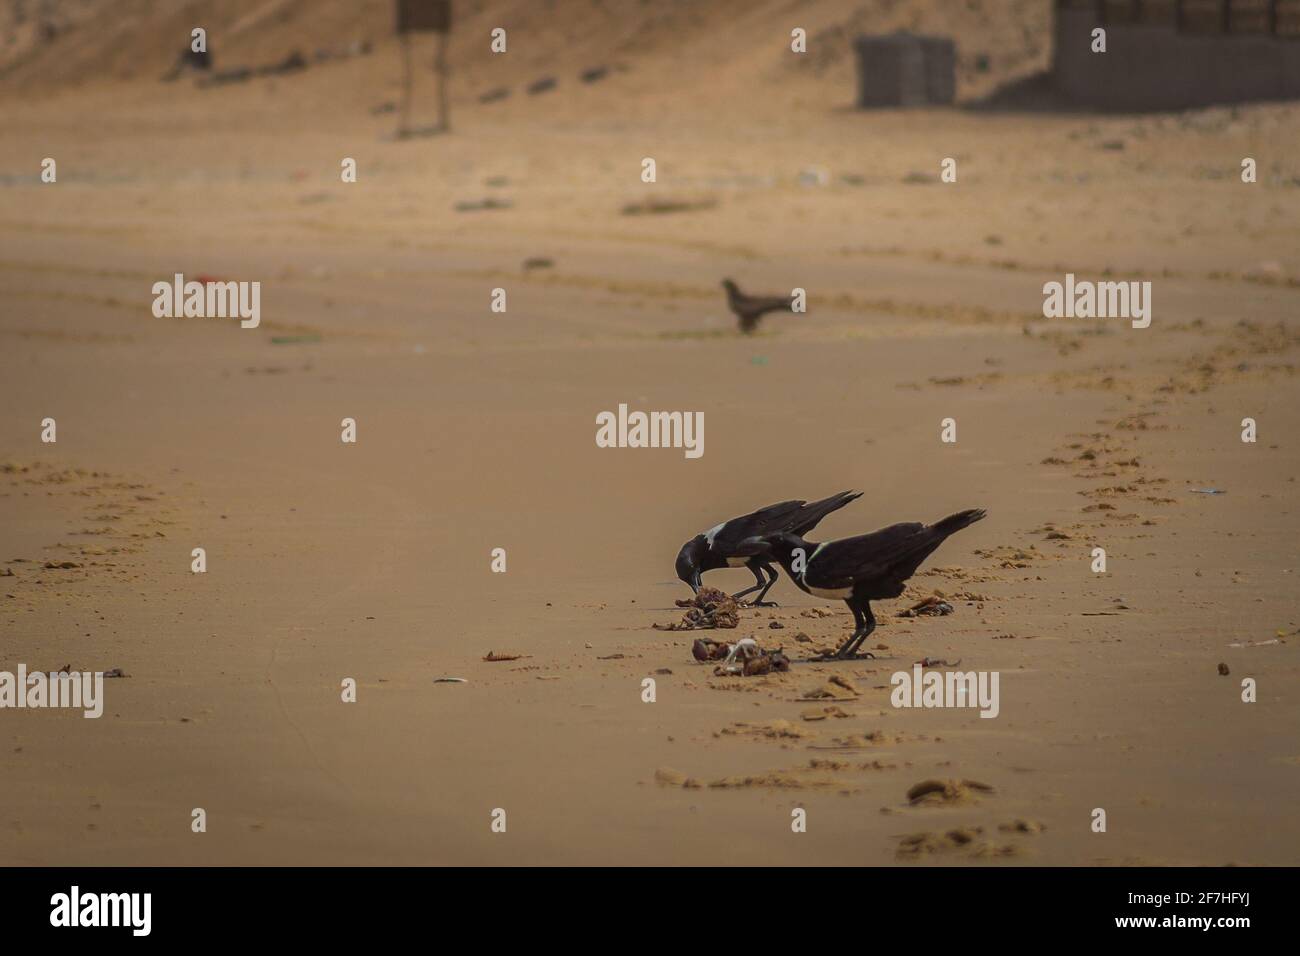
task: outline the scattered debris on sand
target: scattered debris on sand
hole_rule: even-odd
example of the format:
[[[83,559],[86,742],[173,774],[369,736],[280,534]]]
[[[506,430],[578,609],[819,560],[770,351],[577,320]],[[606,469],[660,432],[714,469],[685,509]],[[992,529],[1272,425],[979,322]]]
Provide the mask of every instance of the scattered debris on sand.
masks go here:
[[[928,832],[915,833],[902,837],[895,856],[902,859],[915,858],[933,854],[957,853],[976,858],[1005,857],[1018,856],[1024,851],[1014,844],[997,845],[978,839],[983,833],[983,827],[955,828],[944,833]]]
[[[456,202],[453,208],[458,212],[466,212],[505,209],[513,208],[513,204],[511,200],[494,197],[487,197],[479,200],[466,200]]]
[[[801,718],[806,721],[820,721],[831,717],[843,719],[851,717],[853,715],[834,704],[830,706],[809,708],[801,712]]]
[[[961,658],[954,662],[949,662],[945,659],[932,658],[927,656],[914,663],[922,667],[958,667],[961,663]]]
[[[1003,832],[1010,832],[1030,834],[1037,834],[1042,832],[1047,828],[1041,823],[1036,821],[1021,819],[1017,819],[1008,823],[999,824],[998,829]]]
[[[490,650],[481,660],[488,662],[497,662],[512,661],[520,659],[525,655],[506,653],[498,653]]]
[[[654,629],[671,631],[718,628],[736,628],[739,620],[737,603],[726,593],[714,588],[703,587],[690,600],[676,600],[676,606],[688,609],[681,622],[664,625],[657,623],[651,624]]]
[[[898,769],[898,763],[884,762],[878,759],[862,762],[857,765],[857,769],[877,771]]]
[[[851,750],[865,749],[870,747],[893,746],[901,742],[902,737],[876,730],[863,734],[856,734],[844,737],[833,738],[829,746],[820,749]]]
[[[760,737],[771,739],[800,739],[809,736],[809,732],[802,729],[784,719],[776,719],[771,721],[754,723],[748,722],[737,722],[719,731],[717,735]]]
[[[839,675],[832,675],[824,684],[818,687],[805,691],[803,699],[812,701],[825,699],[846,700],[857,698],[859,694],[852,681]]]
[[[791,663],[781,647],[773,651],[764,650],[753,638],[745,638],[733,644],[705,638],[695,639],[692,649],[692,656],[699,662],[719,661],[719,666],[714,669],[714,676],[751,676],[788,671]]]
[[[724,659],[730,653],[731,645],[724,642],[715,641],[709,638],[697,638],[694,642],[692,648],[692,654],[695,659],[702,662]]]
[[[627,216],[664,214],[712,209],[718,204],[713,198],[695,199],[681,199],[654,197],[639,200],[625,204],[621,210],[621,214]]]
[[[1230,670],[1227,664],[1223,662],[1219,662],[1217,669],[1219,674],[1223,676],[1227,676],[1230,674]]]
[[[101,673],[104,679],[114,678],[127,678],[131,676],[120,668],[112,668]],[[69,663],[51,673],[64,674],[74,674],[73,665]]]
[[[968,779],[960,780],[949,780],[929,779],[913,786],[907,792],[907,797],[912,806],[969,802],[974,796],[974,792],[990,793],[994,790],[990,785]]]
[[[909,608],[898,613],[899,617],[909,618],[925,616],[947,616],[954,612],[953,606],[937,596],[931,595]]]
[[[655,772],[655,782],[662,786],[670,786],[691,789],[701,788],[701,784],[696,780],[677,770],[667,767],[660,767]]]
[[[858,788],[846,785],[843,781],[829,778],[824,774],[850,769],[851,765],[846,762],[819,760],[814,760],[805,768],[772,771],[760,774],[730,776],[709,782],[708,787],[714,789],[767,789],[790,790],[826,790],[849,794],[857,792]]]
[[[720,645],[728,648],[725,656],[714,670],[714,676],[753,676],[788,671],[790,666],[790,661],[781,648],[771,651],[766,651],[752,638],[745,638],[733,645]]]
[[[775,672],[787,672],[790,667],[790,661],[781,648],[771,652],[762,651],[757,657],[748,659],[743,663],[741,672],[742,676],[759,676]],[[715,668],[715,675],[718,671],[724,668]]]

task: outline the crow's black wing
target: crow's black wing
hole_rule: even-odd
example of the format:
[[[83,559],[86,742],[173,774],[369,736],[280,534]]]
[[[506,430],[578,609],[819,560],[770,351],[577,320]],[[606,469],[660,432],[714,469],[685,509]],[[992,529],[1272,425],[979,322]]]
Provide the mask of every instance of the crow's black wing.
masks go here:
[[[781,530],[803,537],[807,536],[823,518],[860,497],[862,493],[845,491],[822,500],[805,504]]]
[[[919,547],[924,548],[927,540],[924,534],[926,526],[917,522],[896,524],[872,533],[828,542],[806,557],[806,570],[802,577],[805,584],[817,588],[836,589],[850,587],[856,581],[895,577],[893,570],[901,560],[905,561]]]
[[[932,525],[916,523],[899,523],[870,534],[829,542],[809,556],[804,583],[813,587],[838,589],[857,584],[859,594],[874,598],[895,597],[902,593],[904,584],[916,571],[919,566],[946,538],[985,517],[983,509],[972,509],[951,515]]]
[[[767,506],[749,514],[732,519],[722,525],[714,536],[712,544],[714,550],[726,553],[746,538],[774,533],[783,529],[806,503],[802,500],[793,500]]]

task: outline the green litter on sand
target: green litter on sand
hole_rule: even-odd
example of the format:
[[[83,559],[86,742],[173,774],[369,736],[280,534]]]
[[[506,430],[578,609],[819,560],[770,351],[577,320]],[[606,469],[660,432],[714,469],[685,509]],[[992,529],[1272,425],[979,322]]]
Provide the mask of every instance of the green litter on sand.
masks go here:
[[[313,333],[311,334],[280,336],[272,336],[271,343],[276,345],[291,344],[313,343],[322,341],[322,335]]]
[[[753,356],[751,359],[751,364],[758,366],[766,366],[770,363],[766,356]]]

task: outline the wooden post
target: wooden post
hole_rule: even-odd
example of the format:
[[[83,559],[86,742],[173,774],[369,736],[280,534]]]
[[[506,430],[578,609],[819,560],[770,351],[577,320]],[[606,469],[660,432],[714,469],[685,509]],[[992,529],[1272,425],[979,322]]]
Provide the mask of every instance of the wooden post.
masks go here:
[[[1182,32],[1184,28],[1184,0],[1174,0],[1175,26],[1177,32]]]
[[[1267,5],[1267,9],[1268,31],[1270,35],[1276,36],[1278,32],[1278,0],[1268,0]]]

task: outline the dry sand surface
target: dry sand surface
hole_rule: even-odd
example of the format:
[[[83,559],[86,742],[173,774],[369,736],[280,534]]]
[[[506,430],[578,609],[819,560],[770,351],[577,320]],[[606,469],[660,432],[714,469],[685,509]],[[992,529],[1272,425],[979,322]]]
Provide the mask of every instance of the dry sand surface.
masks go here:
[[[79,85],[54,56],[11,69],[0,93],[0,669],[121,670],[99,721],[68,711],[0,711],[0,862],[11,864],[959,864],[1300,863],[1300,614],[1296,608],[1300,326],[1300,106],[1271,105],[1141,117],[853,110],[846,33],[892,25],[942,26],[941,4],[809,4],[810,32],[832,50],[819,66],[786,67],[789,4],[705,4],[718,47],[689,32],[689,12],[577,18],[574,56],[555,15],[518,28],[498,78],[483,38],[494,15],[525,17],[524,4],[481,5],[454,45],[453,134],[402,142],[391,139],[400,62],[381,15],[372,54],[213,90],[156,80],[181,40],[126,2],[136,21],[88,48],[146,51]],[[814,541],[981,506],[989,517],[945,542],[898,600],[877,604],[876,660],[821,665],[798,660],[850,632],[849,610],[778,582],[774,609],[744,609],[736,631],[797,658],[789,674],[720,678],[690,656],[691,634],[651,629],[681,617],[672,558],[690,535],[766,503],[854,487],[867,494],[821,524]],[[963,97],[1031,68],[1047,54],[1045,4],[1017,4],[1035,30],[963,11]],[[889,676],[926,656],[1001,674],[1000,714],[892,708]],[[151,285],[178,272],[263,282],[261,324],[153,317]],[[1042,284],[1070,273],[1152,281],[1154,321],[1043,319]],[[595,414],[618,407],[705,412],[705,454],[595,447]],[[726,275],[761,293],[808,289],[808,314],[769,316],[756,337],[738,335],[717,283]],[[251,62],[282,57],[289,28],[274,9],[249,33]],[[956,608],[945,618],[899,618],[896,612],[939,592]],[[908,789],[933,779],[968,784],[911,804]],[[326,21],[331,43],[357,38],[360,16]],[[698,206],[674,212],[623,214],[648,198]],[[705,583],[737,589],[751,582],[744,570],[711,573]],[[530,98],[522,85],[550,72],[560,87]],[[942,157],[958,159],[958,184],[937,182]],[[988,75],[966,69],[983,44],[993,53]],[[1258,159],[1259,183],[1239,182],[1241,157]],[[489,312],[491,288],[508,289],[508,313]],[[58,184],[38,182],[45,156],[58,159]],[[607,79],[581,85],[579,70],[609,64]],[[639,181],[642,157],[657,158],[658,183]],[[342,157],[357,159],[359,182],[340,183]],[[343,417],[358,421],[358,443],[339,442]],[[189,572],[193,547],[207,549],[207,574]],[[939,442],[943,418],[958,420],[957,444]],[[485,106],[476,96],[499,84],[513,95]],[[1090,571],[1092,548],[1107,549],[1108,574]],[[193,807],[207,810],[208,833],[190,833]],[[1239,440],[1245,416],[1258,420],[1259,442]],[[40,443],[44,417],[57,419],[57,444]],[[507,810],[507,834],[489,831],[493,808]],[[356,678],[358,703],[340,701],[343,678]],[[508,573],[489,570],[495,547],[507,549]],[[807,809],[807,833],[790,832],[794,807]],[[1258,703],[1241,702],[1244,677],[1258,681]],[[641,702],[644,677],[657,680],[657,702]],[[837,698],[809,701],[836,674]],[[269,5],[230,3],[231,20]],[[491,196],[508,207],[456,211]]]

